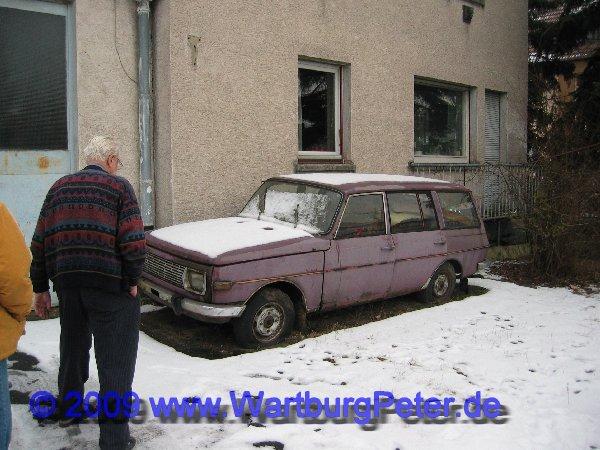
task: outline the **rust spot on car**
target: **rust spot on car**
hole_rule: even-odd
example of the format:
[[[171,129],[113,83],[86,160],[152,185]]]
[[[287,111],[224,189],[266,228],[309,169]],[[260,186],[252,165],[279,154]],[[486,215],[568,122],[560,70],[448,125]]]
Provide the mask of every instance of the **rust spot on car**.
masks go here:
[[[361,302],[368,301],[374,298],[377,298],[377,295],[375,293],[367,291],[362,293],[361,294],[358,299],[358,302]]]
[[[48,157],[44,156],[43,156],[38,159],[38,165],[39,169],[44,170],[48,168],[50,164]]]
[[[9,166],[9,161],[8,152],[2,152],[4,153],[3,160],[2,169],[4,173],[9,174],[11,174],[8,172]]]

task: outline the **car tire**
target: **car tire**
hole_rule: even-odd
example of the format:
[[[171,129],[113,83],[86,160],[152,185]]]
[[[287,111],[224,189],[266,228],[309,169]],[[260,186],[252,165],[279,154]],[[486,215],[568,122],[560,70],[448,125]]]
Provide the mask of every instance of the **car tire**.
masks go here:
[[[244,347],[268,346],[281,342],[291,331],[294,324],[295,314],[294,306],[289,296],[279,289],[271,288],[265,288],[257,293],[248,303],[242,315],[233,321],[233,330],[235,338],[238,344]]]
[[[425,302],[432,304],[445,302],[450,299],[454,292],[456,283],[456,274],[454,268],[450,263],[446,262],[440,266],[432,276],[425,290],[423,291],[422,296]]]

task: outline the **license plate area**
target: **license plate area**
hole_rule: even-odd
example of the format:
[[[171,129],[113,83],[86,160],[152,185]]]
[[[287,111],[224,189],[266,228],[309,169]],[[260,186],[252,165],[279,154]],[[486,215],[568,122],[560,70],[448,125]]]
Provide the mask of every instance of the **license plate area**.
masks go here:
[[[155,285],[145,280],[139,280],[139,286],[141,290],[152,298],[153,297],[161,303],[170,306],[172,303],[172,298],[174,294],[166,291]]]

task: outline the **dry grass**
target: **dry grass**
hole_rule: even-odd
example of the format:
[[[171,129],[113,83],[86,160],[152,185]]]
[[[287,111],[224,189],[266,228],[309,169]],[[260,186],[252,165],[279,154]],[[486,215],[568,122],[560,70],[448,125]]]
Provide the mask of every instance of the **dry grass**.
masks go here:
[[[230,325],[214,325],[202,323],[184,316],[176,316],[168,307],[160,310],[143,314],[141,328],[145,333],[162,343],[188,355],[212,359],[222,358],[255,351],[240,347],[235,343]],[[344,309],[316,315],[309,318],[307,329],[303,331],[295,330],[280,346],[286,346],[306,339],[384,319],[431,306],[425,304],[414,295],[410,295],[356,306]],[[470,285],[468,294],[458,291],[450,301],[459,301],[471,296],[482,295],[488,291],[483,288]]]

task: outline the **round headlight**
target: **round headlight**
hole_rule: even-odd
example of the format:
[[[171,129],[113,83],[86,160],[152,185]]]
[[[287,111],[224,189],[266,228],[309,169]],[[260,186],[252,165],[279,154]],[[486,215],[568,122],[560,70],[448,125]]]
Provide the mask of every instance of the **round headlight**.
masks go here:
[[[191,269],[186,269],[184,276],[184,285],[185,289],[201,294],[204,294],[206,290],[206,281],[205,274],[200,272],[195,271]]]

